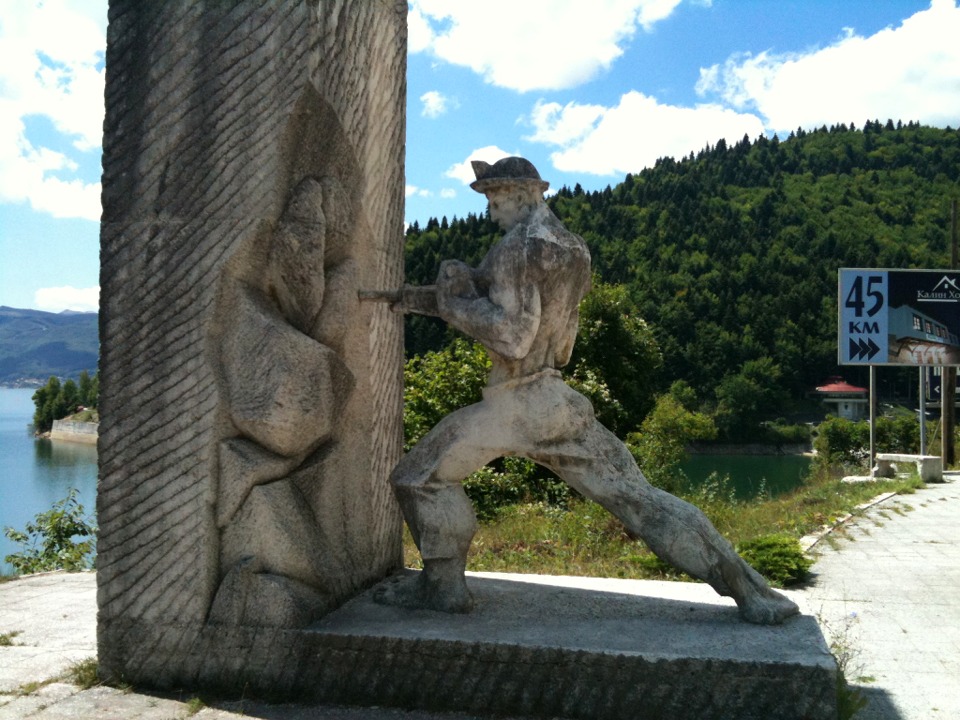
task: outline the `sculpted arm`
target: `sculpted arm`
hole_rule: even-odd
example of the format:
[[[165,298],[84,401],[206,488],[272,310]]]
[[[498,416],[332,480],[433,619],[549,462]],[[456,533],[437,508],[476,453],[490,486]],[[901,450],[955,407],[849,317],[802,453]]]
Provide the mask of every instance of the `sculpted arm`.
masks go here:
[[[458,261],[445,261],[441,266],[437,284],[437,302],[440,316],[451,325],[472,337],[503,357],[513,360],[522,359],[529,353],[539,328],[541,317],[541,306],[539,289],[528,273],[525,255],[518,247],[501,252],[495,252],[476,270]],[[486,283],[486,292],[482,287]]]

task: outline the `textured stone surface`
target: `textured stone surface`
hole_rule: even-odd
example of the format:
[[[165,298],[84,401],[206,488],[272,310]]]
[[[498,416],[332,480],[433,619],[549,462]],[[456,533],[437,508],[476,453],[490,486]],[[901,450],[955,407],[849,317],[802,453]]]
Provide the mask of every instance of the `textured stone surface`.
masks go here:
[[[209,625],[184,644],[161,625],[145,624],[140,630],[146,642],[136,658],[162,688],[201,687],[227,692],[326,702],[517,716],[625,720],[833,720],[836,716],[836,666],[813,616],[796,616],[775,629],[742,623],[733,602],[719,597],[707,586],[683,583],[471,574],[467,578],[478,605],[470,615],[399,609],[374,603],[369,593],[358,597],[307,629],[237,628],[226,634]],[[161,660],[174,646],[185,660],[173,668]]]
[[[813,616],[797,616],[775,629],[742,624],[732,601],[719,599],[707,586],[620,580],[484,575],[467,576],[477,607],[467,616],[383,607],[362,596],[310,628],[319,634],[318,641],[336,661],[327,664],[320,683],[326,699],[442,710],[592,719],[637,718],[771,720],[790,718],[809,720],[835,718],[835,665]]]
[[[269,307],[258,307],[253,299],[240,295],[222,345],[226,383],[226,403],[232,421],[239,432],[271,451],[286,457],[302,455],[330,438],[342,407],[354,387],[355,379],[339,355],[328,346],[320,343],[283,321],[283,316],[271,313]]]
[[[183,654],[212,622],[231,657],[220,671],[235,672],[231,626],[301,626],[385,576],[401,563],[400,520],[386,477],[401,453],[402,333],[401,320],[385,307],[358,303],[358,287],[396,287],[402,282],[402,235],[406,4],[398,0],[367,2],[198,2],[111,0],[109,12],[101,249],[101,396],[98,577],[99,635],[103,675],[151,684],[150,662],[160,662],[171,672],[193,660]],[[148,636],[159,627],[165,640],[152,651]]]

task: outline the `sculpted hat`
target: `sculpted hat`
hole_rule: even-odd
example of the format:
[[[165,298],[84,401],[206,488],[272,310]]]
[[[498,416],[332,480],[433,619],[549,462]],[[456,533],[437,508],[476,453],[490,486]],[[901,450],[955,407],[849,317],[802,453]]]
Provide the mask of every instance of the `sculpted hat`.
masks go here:
[[[532,163],[524,158],[514,156],[501,159],[492,165],[482,161],[472,161],[473,170],[477,179],[471,184],[471,188],[480,193],[485,193],[492,189],[514,185],[524,185],[529,184],[536,185],[541,193],[548,189],[549,183],[543,180]]]

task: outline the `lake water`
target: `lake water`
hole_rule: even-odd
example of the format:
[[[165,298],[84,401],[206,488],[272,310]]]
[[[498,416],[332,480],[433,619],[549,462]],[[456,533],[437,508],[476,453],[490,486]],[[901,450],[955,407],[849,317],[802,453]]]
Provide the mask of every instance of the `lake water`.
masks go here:
[[[10,526],[20,530],[39,513],[48,509],[72,488],[79,490],[79,500],[92,518],[95,510],[97,475],[97,454],[95,446],[61,441],[38,440],[33,437],[31,423],[33,414],[32,389],[0,389],[0,529]],[[774,496],[799,486],[809,469],[810,458],[801,456],[715,455],[693,455],[683,464],[682,469],[694,483],[702,482],[713,472],[730,476],[739,497],[754,496],[763,484]],[[12,569],[2,558],[18,550],[18,546],[0,533],[0,573],[9,573]]]
[[[693,455],[680,466],[693,483],[701,483],[713,472],[729,476],[738,498],[746,498],[755,496],[763,486],[775,496],[793,489],[800,485],[809,471],[812,458],[798,455]]]
[[[34,405],[31,398],[34,390],[0,388],[0,573],[9,574],[13,568],[2,559],[7,555],[17,551],[21,548],[2,534],[2,529],[9,526],[20,530],[39,513],[51,508],[54,503],[64,498],[71,487],[79,491],[78,499],[90,517],[94,517],[97,479],[97,454],[95,445],[35,439],[31,427]]]

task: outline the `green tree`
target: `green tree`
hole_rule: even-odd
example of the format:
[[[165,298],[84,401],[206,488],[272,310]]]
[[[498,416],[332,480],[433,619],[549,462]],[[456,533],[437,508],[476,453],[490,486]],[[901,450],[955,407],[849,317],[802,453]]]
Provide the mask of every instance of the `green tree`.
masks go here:
[[[87,407],[95,408],[99,408],[99,386],[100,382],[98,370],[91,379],[90,391],[86,401]]]
[[[638,427],[653,405],[656,386],[663,360],[659,346],[650,327],[641,317],[637,307],[630,299],[625,286],[607,284],[595,279],[593,288],[581,303],[579,332],[570,365],[575,382],[584,383],[589,379],[609,388],[609,394],[622,407],[622,412],[607,412],[601,419],[614,432],[622,437],[625,433]]]
[[[713,421],[707,414],[689,411],[671,394],[664,394],[657,398],[653,409],[644,420],[638,432],[628,435],[627,442],[640,467],[651,483],[673,492],[681,489],[684,479],[679,466],[686,456],[686,447],[693,441],[715,439],[717,431]]]
[[[719,143],[683,158],[667,158],[602,192],[563,188],[546,201],[563,223],[586,240],[600,282],[621,284],[632,303],[654,333],[664,360],[652,386],[657,390],[684,379],[702,398],[712,397],[727,376],[740,376],[744,363],[766,357],[782,371],[776,385],[792,399],[800,399],[825,378],[838,373],[836,343],[836,272],[838,267],[942,267],[948,263],[949,206],[943,200],[955,195],[960,176],[960,131],[868,120],[861,131],[846,123],[813,131],[796,130],[787,139],[745,138],[735,144]],[[440,259],[455,256],[475,265],[501,233],[484,216],[450,220],[446,229],[436,220],[410,227],[406,236],[407,279],[422,284],[434,282]],[[624,421],[627,430],[635,429],[645,410],[617,385],[634,375],[605,367],[603,349],[585,362],[633,417]],[[408,322],[408,351],[438,350],[449,341],[437,324]],[[585,327],[577,352],[584,354],[591,340]],[[736,382],[730,381],[728,397],[738,396]],[[578,366],[579,355],[569,369],[572,374]],[[616,327],[599,327],[613,334]]]
[[[596,419],[607,428],[614,432],[622,431],[629,426],[629,416],[622,403],[614,395],[601,376],[598,370],[587,365],[585,361],[581,360],[572,371],[566,375],[565,380],[569,386],[576,390],[589,399],[593,407]]]
[[[51,376],[46,385],[36,391],[32,397],[35,404],[34,427],[36,432],[45,432],[51,429],[53,420],[58,419],[56,413],[62,404],[61,393],[61,384],[58,378]],[[59,405],[57,399],[61,399]]]
[[[692,412],[697,410],[699,403],[697,395],[694,389],[684,380],[678,380],[672,383],[667,393],[680,404],[685,409]]]
[[[68,379],[62,384],[61,391],[62,398],[60,405],[64,414],[54,419],[60,419],[60,417],[65,417],[74,413],[80,403],[80,396],[78,387],[76,382],[72,379]]]
[[[479,401],[490,369],[490,360],[483,346],[458,336],[444,349],[411,358],[404,367],[404,414],[405,448],[409,449],[445,416],[462,407]]]
[[[779,412],[785,399],[785,393],[780,386],[780,369],[770,358],[765,357],[745,362],[739,373],[729,375],[723,379],[716,391],[717,402],[716,421],[721,434],[728,439],[742,439],[751,435],[758,425],[761,418]]]
[[[82,370],[78,379],[78,402],[82,405],[89,408],[95,408],[98,404],[99,376],[97,372],[92,378],[86,370]]]

